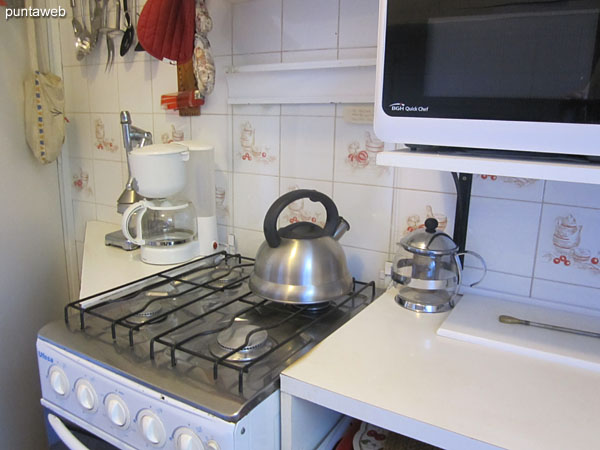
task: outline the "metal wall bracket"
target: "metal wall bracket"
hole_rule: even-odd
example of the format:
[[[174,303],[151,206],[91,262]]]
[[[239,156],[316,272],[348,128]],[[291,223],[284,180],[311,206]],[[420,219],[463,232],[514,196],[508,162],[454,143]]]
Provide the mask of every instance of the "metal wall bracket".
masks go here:
[[[459,248],[459,252],[464,252],[466,248],[467,233],[471,194],[473,175],[469,173],[460,173],[452,172],[457,192],[457,196],[455,216],[453,238]],[[464,256],[461,256],[461,262],[464,262]]]

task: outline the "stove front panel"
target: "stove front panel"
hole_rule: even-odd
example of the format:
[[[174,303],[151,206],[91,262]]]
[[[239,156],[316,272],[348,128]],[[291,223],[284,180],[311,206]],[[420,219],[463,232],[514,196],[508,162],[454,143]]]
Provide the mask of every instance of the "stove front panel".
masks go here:
[[[251,414],[238,423],[227,422],[158,392],[56,347],[45,341],[38,339],[37,344],[38,361],[44,405],[58,414],[65,412],[111,436],[123,444],[122,448],[129,446],[139,449],[171,448],[176,449],[183,448],[191,442],[201,442],[204,447],[211,450],[248,448],[253,435],[250,424],[255,421]],[[257,410],[263,416],[270,419],[266,423],[279,423],[279,391],[264,400]],[[267,448],[279,448],[279,430],[275,429],[265,435]]]

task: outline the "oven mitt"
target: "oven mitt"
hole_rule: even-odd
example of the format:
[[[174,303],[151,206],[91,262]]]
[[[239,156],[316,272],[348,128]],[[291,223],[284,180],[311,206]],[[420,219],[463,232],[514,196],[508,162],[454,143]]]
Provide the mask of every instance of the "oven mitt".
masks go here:
[[[191,59],[194,47],[195,17],[195,0],[147,0],[139,18],[137,32],[139,42],[147,53],[158,59],[172,61],[181,64],[187,62]]]
[[[62,79],[53,74],[36,71],[24,81],[25,107],[25,130],[27,143],[36,158],[43,164],[51,163],[57,159],[61,151],[64,140],[65,130],[64,103],[64,93]]]

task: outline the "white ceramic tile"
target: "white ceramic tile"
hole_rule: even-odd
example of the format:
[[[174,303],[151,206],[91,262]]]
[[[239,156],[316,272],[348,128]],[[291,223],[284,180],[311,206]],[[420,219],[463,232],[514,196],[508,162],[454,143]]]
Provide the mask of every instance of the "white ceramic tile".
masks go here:
[[[380,277],[380,272],[384,270],[386,261],[388,261],[388,254],[361,249],[345,246],[343,248],[351,275],[358,281],[366,282],[375,281],[377,286],[382,288],[385,287]]]
[[[292,51],[284,51],[282,54],[282,62],[297,62],[318,61],[322,61],[333,60],[337,59],[337,49],[333,48],[334,49],[314,50]]]
[[[96,191],[96,201],[97,203],[115,207],[118,199],[123,190],[124,186],[120,162],[94,160],[95,185]]]
[[[483,175],[473,175],[472,194],[479,196],[541,202],[544,190],[544,181],[534,179],[496,176],[481,174]]]
[[[373,103],[345,103],[343,104],[337,104],[336,107],[336,117],[338,117],[342,118],[344,113],[344,109],[347,107],[360,106],[368,106],[373,107]],[[394,146],[389,148],[395,148],[395,144]]]
[[[281,105],[252,105],[233,105],[233,115],[248,115],[271,116],[279,116],[281,112]]]
[[[233,174],[230,172],[215,171],[215,196],[217,220],[219,225],[229,226],[233,224],[233,209],[232,205],[233,185]]]
[[[228,55],[232,54],[232,6],[229,2],[220,0],[207,0],[206,5],[213,23],[213,27],[208,36],[211,46],[212,51],[214,56]]]
[[[233,230],[236,239],[237,251],[242,255],[248,257],[254,258],[256,255],[258,249],[265,239],[263,232],[237,228]]]
[[[225,114],[229,113],[228,98],[228,93],[224,70],[232,65],[232,58],[229,56],[214,57],[216,75],[214,91],[205,98],[205,104],[201,106],[201,114]]]
[[[112,70],[106,73],[101,66],[88,66],[88,82],[90,109],[91,113],[109,113],[116,112],[119,107],[119,96],[117,70]]]
[[[259,231],[262,230],[264,217],[268,209],[274,201],[279,195],[279,179],[275,177],[236,173],[234,176],[234,200],[233,204],[234,210],[234,226],[247,229]]]
[[[281,107],[281,115],[288,116],[308,116],[331,117],[335,116],[335,104],[283,104]]]
[[[215,147],[215,165],[218,170],[225,171],[233,171],[232,158],[232,145],[231,141],[232,133],[232,120],[231,116],[219,115],[205,115],[207,114],[190,118],[192,130],[191,135],[192,139]]]
[[[140,61],[129,64],[118,64],[117,67],[118,76],[119,110],[129,110],[132,114],[139,113],[153,113],[152,100],[152,64],[148,61]]]
[[[115,229],[119,229],[123,216],[117,212],[117,207],[116,203],[112,206],[96,204],[96,220],[108,223],[115,224]]]
[[[600,227],[600,210],[558,205],[544,204],[543,209],[535,271],[535,278],[600,288],[600,235],[598,231]]]
[[[96,212],[95,205],[92,203],[80,201],[73,201],[73,211],[75,230],[75,240],[82,242],[84,241],[86,225],[88,221],[96,220]]]
[[[399,188],[406,189],[440,192],[455,194],[456,190],[451,172],[402,168],[396,168],[395,186]]]
[[[233,50],[234,54],[240,54],[281,51],[281,28],[282,0],[253,0],[253,1],[236,4],[233,8]]]
[[[419,228],[423,228],[426,219],[432,217],[437,219],[439,224],[437,229],[451,235],[453,232],[456,201],[456,196],[452,194],[433,192],[418,191],[399,189],[395,189],[393,235],[392,244],[389,251],[393,254],[397,250],[396,245],[401,239],[409,233]]]
[[[160,102],[161,100],[161,95],[166,94],[173,93],[178,91],[177,74],[177,70],[176,65],[172,65],[164,62],[153,59],[151,63],[151,79],[153,102],[153,113],[163,113]],[[170,113],[177,116],[177,113]]]
[[[350,223],[350,229],[342,238],[340,242],[345,245],[382,252],[387,252],[389,247],[391,226],[391,217],[393,198],[393,188],[388,188],[340,183],[334,183],[334,199],[340,214]]]
[[[90,114],[72,113],[68,115],[69,121],[65,126],[65,141],[68,148],[69,156],[73,157],[88,158],[92,158],[92,145],[90,127]]]
[[[279,133],[280,117],[244,116],[235,116],[233,120],[233,164],[235,172],[240,172],[275,176],[279,175],[279,165],[280,151],[279,146],[280,138]]]
[[[319,117],[291,117],[281,117],[281,176],[322,180],[331,180],[333,176],[334,134],[335,119]]]
[[[279,218],[279,226],[283,227],[299,221],[306,221],[314,223],[322,227],[324,226],[327,218],[325,208],[319,203],[315,203],[307,199],[301,199],[294,202],[283,210]],[[293,178],[280,178],[280,191],[281,195],[300,189],[311,189],[316,190],[332,198],[333,185],[332,182],[318,181]]]
[[[577,206],[596,208],[600,208],[600,185],[595,185],[579,183],[572,183],[552,181],[547,181],[544,196],[544,203],[550,203]]]
[[[120,121],[119,114],[99,114],[93,113],[91,116],[91,143],[93,150],[94,159],[101,160],[122,161],[124,154],[121,126]]]
[[[527,297],[529,296],[532,279],[527,277],[492,271],[489,270],[481,282],[476,287],[478,288],[503,293]],[[483,270],[475,267],[468,266],[468,264],[477,264],[476,260],[474,261],[472,257],[467,256],[465,262],[466,266],[463,272],[463,285],[469,285],[478,281],[483,275]]]
[[[532,275],[541,210],[541,204],[509,200],[474,197],[471,200],[466,248],[480,254],[485,260],[489,269],[501,272],[529,277]]]
[[[85,158],[69,158],[71,176],[70,180],[71,188],[71,194],[73,199],[91,202],[95,202],[95,194],[94,173],[93,160]]]
[[[591,309],[596,311],[600,311],[600,290],[595,288],[580,286],[548,280],[534,279],[533,282],[532,297],[535,298],[547,300],[553,303],[572,305]]]
[[[378,12],[378,0],[340,0],[340,14],[339,47],[368,47],[375,46],[377,42]]]
[[[269,52],[265,53],[233,55],[233,63],[235,66],[254,65],[265,64],[280,63],[282,60],[282,56],[281,52]]]
[[[377,54],[377,47],[366,47],[362,48],[340,48],[338,53],[338,57],[340,60],[349,59],[371,59],[376,58]]]
[[[153,114],[154,128],[154,134],[153,141],[156,143],[170,143],[190,139],[192,135],[191,130],[191,121],[189,116],[180,116],[177,114],[165,113]]]
[[[390,144],[386,144],[375,137],[372,126],[368,125],[347,123],[339,117],[336,121],[335,146],[335,168],[334,177],[335,181],[383,186],[393,186],[394,178],[394,172],[392,168],[383,166],[377,166],[375,160],[377,152],[393,148]]]
[[[338,0],[283,0],[283,39],[282,46],[283,50],[297,50],[318,49],[337,48],[338,12]]]
[[[65,91],[65,110],[67,114],[71,112],[90,112],[90,103],[88,90],[87,73],[87,66],[78,66],[76,67],[63,67],[63,79]]]

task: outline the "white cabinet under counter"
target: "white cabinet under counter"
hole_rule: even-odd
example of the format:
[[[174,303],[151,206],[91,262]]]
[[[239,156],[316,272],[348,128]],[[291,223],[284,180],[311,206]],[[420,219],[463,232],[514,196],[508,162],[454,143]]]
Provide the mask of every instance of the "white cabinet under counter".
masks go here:
[[[600,372],[581,368],[437,335],[437,330],[449,313],[418,314],[398,306],[392,289],[321,343],[307,355],[285,370],[281,377],[282,407],[282,449],[314,448],[343,414],[446,449],[589,449],[598,447],[600,422]],[[468,294],[475,301],[486,302],[484,295]]]

